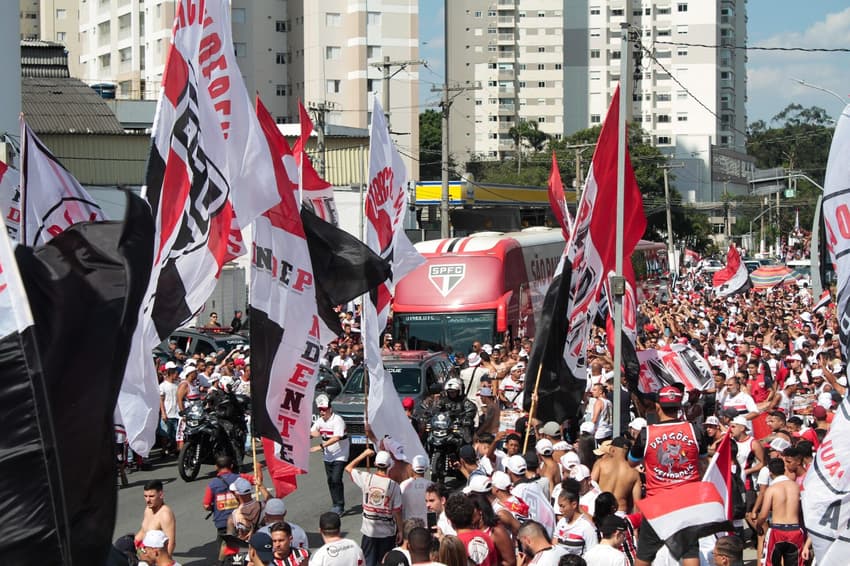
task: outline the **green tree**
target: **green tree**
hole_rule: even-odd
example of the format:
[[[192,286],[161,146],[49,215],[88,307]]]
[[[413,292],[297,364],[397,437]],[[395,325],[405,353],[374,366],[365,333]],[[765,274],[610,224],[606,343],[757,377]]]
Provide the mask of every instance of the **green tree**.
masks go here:
[[[429,109],[419,115],[419,127],[420,167],[419,172],[420,180],[427,181],[441,181],[442,139],[442,117],[440,112]],[[450,171],[452,166],[450,161]]]

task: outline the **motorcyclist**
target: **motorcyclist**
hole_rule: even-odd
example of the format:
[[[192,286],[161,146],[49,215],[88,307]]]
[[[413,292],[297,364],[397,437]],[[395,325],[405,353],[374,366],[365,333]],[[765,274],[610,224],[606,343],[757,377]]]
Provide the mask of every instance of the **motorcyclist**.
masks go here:
[[[207,412],[216,415],[231,440],[238,446],[240,443],[240,439],[244,439],[246,429],[245,416],[242,403],[237,395],[233,392],[234,387],[233,380],[230,376],[222,376],[209,391],[205,400]]]
[[[474,403],[463,396],[463,385],[460,379],[456,378],[450,378],[446,383],[443,391],[436,403],[434,413],[447,412],[457,426],[464,441],[466,444],[471,443],[477,408]]]

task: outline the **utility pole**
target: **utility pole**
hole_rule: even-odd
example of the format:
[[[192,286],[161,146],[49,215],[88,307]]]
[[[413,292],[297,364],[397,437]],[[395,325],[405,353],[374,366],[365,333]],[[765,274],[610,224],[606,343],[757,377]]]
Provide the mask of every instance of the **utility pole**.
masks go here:
[[[386,119],[388,128],[392,134],[390,122],[390,79],[409,66],[418,65],[425,65],[428,61],[420,60],[406,60],[392,61],[389,56],[384,56],[383,61],[379,63],[373,63],[371,66],[382,70],[383,87],[382,98],[382,104]],[[391,73],[391,67],[399,67],[396,71]]]
[[[317,172],[323,178],[325,177],[326,167],[326,155],[325,136],[326,114],[335,107],[334,103],[330,103],[326,101],[315,103],[308,103],[308,109],[314,113],[315,117],[315,128],[317,135]]]
[[[432,88],[430,92],[442,92],[443,98],[440,104],[442,117],[441,126],[442,134],[441,138],[442,142],[441,177],[442,184],[441,205],[440,209],[441,213],[441,238],[449,238],[449,224],[448,222],[449,212],[449,118],[451,105],[456,97],[465,92],[479,90],[483,87],[477,86],[460,86],[450,87],[447,82],[440,88]],[[455,94],[450,96],[450,92]]]
[[[667,229],[668,251],[668,261],[671,266],[675,267],[675,273],[678,273],[678,262],[675,261],[674,250],[672,226],[671,205],[669,187],[669,169],[684,168],[684,163],[669,164],[658,166],[663,171],[664,181],[665,198]]]

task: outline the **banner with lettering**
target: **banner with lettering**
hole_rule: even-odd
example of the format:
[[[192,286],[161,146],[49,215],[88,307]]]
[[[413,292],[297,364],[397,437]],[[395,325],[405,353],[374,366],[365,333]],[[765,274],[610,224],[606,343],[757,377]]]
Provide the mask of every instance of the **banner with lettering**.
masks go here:
[[[829,431],[817,452],[813,462],[805,476],[804,487],[801,496],[803,514],[805,526],[812,541],[814,553],[818,564],[844,564],[850,554],[850,397],[846,396],[837,409]]]
[[[173,33],[162,80],[162,90],[154,121],[144,195],[152,208],[156,226],[154,268],[125,378],[119,406],[133,450],[145,455],[152,445],[159,412],[159,394],[150,350],[177,328],[189,321],[212,293],[223,264],[245,250],[238,231],[280,201],[268,142],[261,130],[236,60],[231,34],[230,0],[182,0],[176,2]]]
[[[650,349],[638,351],[637,356],[640,363],[640,374],[638,386],[639,390],[644,393],[651,393],[656,392],[665,386],[682,383],[687,391],[694,389],[702,391],[708,388],[713,382],[710,367],[704,357],[689,344],[672,344],[660,349]]]

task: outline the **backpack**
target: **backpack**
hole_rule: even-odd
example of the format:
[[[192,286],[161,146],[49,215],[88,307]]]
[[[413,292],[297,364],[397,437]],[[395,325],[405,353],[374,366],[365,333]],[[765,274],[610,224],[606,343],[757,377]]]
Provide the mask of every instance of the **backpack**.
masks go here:
[[[263,509],[263,504],[253,499],[252,501],[239,505],[232,513],[230,518],[236,530],[236,536],[244,541],[249,541],[251,537],[259,527]]]

